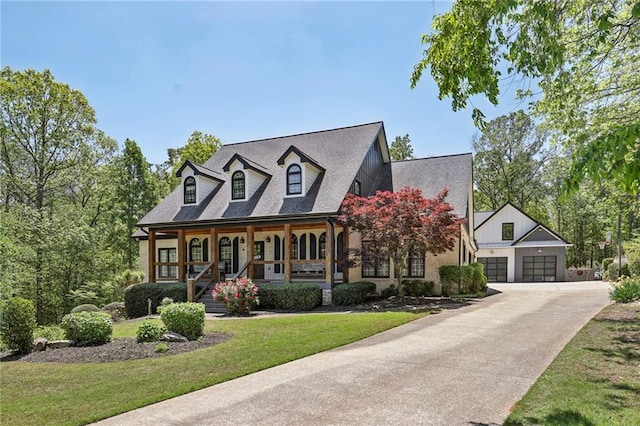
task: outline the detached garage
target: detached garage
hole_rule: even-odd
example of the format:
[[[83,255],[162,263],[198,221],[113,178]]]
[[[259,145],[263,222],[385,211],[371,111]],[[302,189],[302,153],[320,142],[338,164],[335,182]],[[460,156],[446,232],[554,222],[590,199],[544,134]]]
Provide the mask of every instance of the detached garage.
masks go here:
[[[508,202],[497,211],[476,213],[474,219],[476,224],[475,233],[478,249],[476,254],[478,261],[484,265],[485,274],[489,282],[544,282],[565,281],[566,248],[572,245],[554,232],[532,218]]]
[[[487,278],[488,282],[507,282],[508,258],[506,257],[482,257],[477,260],[484,265],[484,273]]]

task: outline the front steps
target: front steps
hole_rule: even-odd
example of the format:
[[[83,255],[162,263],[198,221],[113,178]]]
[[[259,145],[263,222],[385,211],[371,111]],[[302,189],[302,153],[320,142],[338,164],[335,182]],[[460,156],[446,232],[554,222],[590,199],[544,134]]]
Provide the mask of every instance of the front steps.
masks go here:
[[[205,313],[219,313],[226,314],[227,311],[223,303],[213,300],[211,293],[215,284],[210,284],[209,286],[202,295],[198,301],[199,303],[203,303],[205,306]]]

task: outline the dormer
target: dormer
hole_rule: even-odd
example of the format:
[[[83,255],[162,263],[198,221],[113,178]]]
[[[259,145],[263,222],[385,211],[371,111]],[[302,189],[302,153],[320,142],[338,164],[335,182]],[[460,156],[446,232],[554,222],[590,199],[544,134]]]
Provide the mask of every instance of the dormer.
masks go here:
[[[255,162],[248,159],[238,154],[234,154],[224,166],[223,170],[228,176],[231,183],[230,188],[231,193],[229,198],[231,202],[246,201],[250,199],[263,182],[271,177],[271,173],[264,167]]]
[[[225,181],[224,176],[214,171],[195,164],[188,160],[176,172],[177,177],[181,178],[182,198],[182,206],[197,205]]]
[[[317,178],[325,169],[309,156],[294,146],[292,144],[278,160],[277,164],[285,170],[285,197],[292,197],[305,196]]]

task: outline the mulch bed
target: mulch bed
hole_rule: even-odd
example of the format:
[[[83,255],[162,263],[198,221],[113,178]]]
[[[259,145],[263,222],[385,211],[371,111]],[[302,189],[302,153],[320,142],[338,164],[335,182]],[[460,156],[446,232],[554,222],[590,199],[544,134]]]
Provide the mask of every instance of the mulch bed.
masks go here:
[[[115,339],[111,342],[103,345],[83,347],[72,347],[57,349],[50,349],[40,352],[33,352],[23,356],[8,354],[1,358],[0,361],[50,362],[61,363],[99,363],[163,357],[188,352],[222,343],[232,337],[229,333],[214,333],[206,333],[200,340],[185,342],[163,342],[167,345],[168,351],[161,353],[156,351],[157,342],[147,343],[137,343],[134,338],[127,338]]]
[[[199,340],[180,343],[176,342],[164,342],[168,348],[167,352],[161,353],[156,351],[157,342],[151,343],[137,343],[134,338],[122,338],[103,345],[86,347],[72,347],[35,352],[25,355],[15,355],[11,353],[0,353],[0,362],[13,361],[67,363],[99,363],[163,357],[192,351],[221,343],[231,338],[232,334],[215,332],[206,334]],[[478,299],[432,297],[405,297],[393,297],[372,301],[362,305],[354,306],[325,306],[317,308],[311,312],[379,312],[394,311],[417,312],[429,311],[434,313],[446,309],[455,309],[468,306]]]

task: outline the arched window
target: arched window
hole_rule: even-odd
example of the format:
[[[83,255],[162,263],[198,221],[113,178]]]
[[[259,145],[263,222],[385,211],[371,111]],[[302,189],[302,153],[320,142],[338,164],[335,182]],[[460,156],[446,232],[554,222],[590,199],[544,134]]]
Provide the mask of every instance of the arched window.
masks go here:
[[[287,195],[298,194],[302,194],[302,188],[301,167],[296,164],[292,164],[287,170]]]
[[[319,240],[319,258],[321,259],[325,259],[326,257],[326,233],[324,232],[320,235]]]
[[[190,176],[185,179],[184,184],[184,204],[192,204],[196,203],[196,181],[194,177]]]
[[[202,260],[202,244],[199,238],[194,238],[190,241],[189,246],[189,261],[192,262],[201,262]]]
[[[274,260],[281,260],[281,249],[280,238],[277,234],[274,237]],[[281,271],[281,267],[282,265],[278,263],[277,262],[274,266],[274,272],[276,273],[280,273]]]
[[[206,238],[202,241],[202,261],[204,262],[208,262],[209,260],[209,240],[210,239]]]
[[[300,242],[299,247],[299,259],[304,260],[306,259],[306,245],[307,238],[306,234],[302,234],[299,241]]]
[[[336,272],[343,272],[344,252],[344,237],[343,232],[339,232],[337,236],[336,240],[336,259],[338,260],[336,268]]]
[[[310,254],[309,258],[312,259],[317,259],[317,250],[316,235],[310,232],[309,237],[309,248]]]
[[[299,259],[299,250],[298,239],[296,235],[292,233],[291,241],[292,245],[292,249],[291,258],[295,260]]]
[[[244,173],[240,171],[236,171],[232,176],[232,200],[241,200],[245,198],[245,177]]]
[[[227,237],[222,237],[219,242],[219,262],[225,261],[225,274],[231,274],[232,258],[232,245],[231,240]]]

